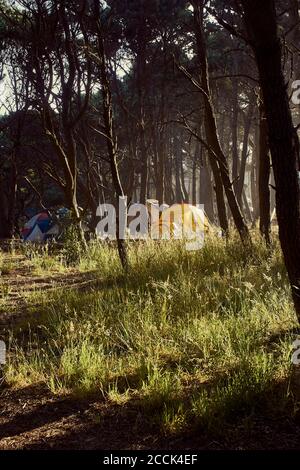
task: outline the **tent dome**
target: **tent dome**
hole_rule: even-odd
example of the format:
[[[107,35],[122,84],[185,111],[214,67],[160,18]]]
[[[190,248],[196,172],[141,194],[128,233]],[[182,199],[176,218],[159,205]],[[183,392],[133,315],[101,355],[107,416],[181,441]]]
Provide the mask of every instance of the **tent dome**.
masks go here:
[[[196,237],[196,234],[200,232],[208,232],[212,231],[212,227],[203,209],[189,204],[174,204],[163,211],[158,220],[151,224],[151,234],[152,238],[160,238],[164,239],[175,238],[191,238]]]

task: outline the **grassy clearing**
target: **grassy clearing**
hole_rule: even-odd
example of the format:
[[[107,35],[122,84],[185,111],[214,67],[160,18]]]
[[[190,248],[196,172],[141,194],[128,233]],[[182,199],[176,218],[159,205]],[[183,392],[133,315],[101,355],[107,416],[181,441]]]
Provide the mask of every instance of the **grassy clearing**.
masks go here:
[[[0,251],[0,276],[4,275],[8,275],[11,271],[12,267],[13,267],[11,262],[7,261],[2,253]]]
[[[197,252],[188,252],[180,242],[133,244],[130,249],[131,271],[125,276],[121,270],[116,252],[109,246],[92,244],[87,255],[79,258],[76,269],[82,272],[94,272],[97,282],[92,288],[84,291],[59,289],[40,295],[39,308],[32,307],[30,325],[15,333],[11,341],[9,362],[6,367],[7,383],[16,387],[43,382],[56,394],[72,393],[79,396],[98,394],[100,398],[122,405],[134,399],[147,416],[166,433],[175,433],[194,425],[218,434],[223,426],[240,421],[248,425],[257,414],[293,415],[297,404],[290,385],[292,373],[290,358],[293,336],[292,329],[297,326],[292,306],[285,272],[278,245],[270,253],[258,238],[254,244],[253,253],[246,255],[235,237],[228,244],[218,238],[207,240],[203,249]],[[38,253],[30,258],[35,272],[68,271],[63,253],[52,256],[47,253]]]

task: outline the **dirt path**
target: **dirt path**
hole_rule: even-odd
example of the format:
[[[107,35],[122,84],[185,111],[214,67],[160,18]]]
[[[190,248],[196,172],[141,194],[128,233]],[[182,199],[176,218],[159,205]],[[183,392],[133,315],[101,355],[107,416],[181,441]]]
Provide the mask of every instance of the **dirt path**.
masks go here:
[[[20,321],[26,319],[26,315],[28,308],[34,306],[31,299],[29,298],[32,293],[45,293],[46,291],[50,292],[54,290],[68,288],[85,289],[94,285],[98,282],[97,273],[93,272],[82,273],[70,268],[67,272],[54,272],[50,274],[42,275],[33,275],[30,263],[26,257],[21,255],[12,256],[5,254],[4,259],[9,267],[9,272],[0,275],[0,335],[3,336],[4,332],[16,325]]]
[[[0,449],[101,449],[119,448],[144,449],[154,444],[153,433],[146,429],[137,431],[141,417],[136,408],[126,409],[112,405],[104,404],[102,400],[96,397],[92,400],[78,400],[62,397],[53,397],[46,389],[30,388],[15,391],[9,390],[2,392],[1,399],[0,428]]]
[[[284,422],[278,423],[257,422],[246,434],[244,430],[233,429],[234,435],[229,432],[228,437],[220,439],[206,437],[200,429],[187,434],[165,437],[154,427],[149,425],[140,410],[138,402],[120,406],[105,402],[99,397],[87,400],[76,400],[66,397],[55,397],[42,387],[37,386],[18,390],[3,390],[0,395],[1,404],[0,419],[0,450],[23,449],[69,449],[90,450],[94,449],[103,450],[177,450],[182,449],[191,450],[254,449],[299,449],[300,439],[300,424]]]

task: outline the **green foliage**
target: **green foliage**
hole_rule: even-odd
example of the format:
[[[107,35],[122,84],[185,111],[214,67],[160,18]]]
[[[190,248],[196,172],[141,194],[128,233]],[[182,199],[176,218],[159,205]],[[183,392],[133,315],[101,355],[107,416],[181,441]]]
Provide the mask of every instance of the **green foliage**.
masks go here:
[[[13,267],[11,262],[6,259],[5,259],[4,255],[0,252],[0,276],[3,275],[8,275],[11,271]]]
[[[80,237],[78,226],[71,224],[65,228],[64,232],[63,241],[64,245],[63,252],[63,256],[67,266],[73,266],[79,263],[83,253],[83,248],[82,241]]]

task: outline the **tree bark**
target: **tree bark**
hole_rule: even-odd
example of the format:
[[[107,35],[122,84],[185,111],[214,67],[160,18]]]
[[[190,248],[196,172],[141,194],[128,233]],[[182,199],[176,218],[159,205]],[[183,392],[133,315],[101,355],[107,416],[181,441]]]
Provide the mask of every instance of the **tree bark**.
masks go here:
[[[210,221],[214,223],[214,215],[213,194],[210,170],[207,161],[206,150],[205,152],[202,147],[201,165],[200,168],[200,194],[199,198],[200,204],[203,204],[206,213]]]
[[[102,87],[103,107],[103,119],[105,130],[108,154],[112,178],[117,199],[116,218],[116,234],[119,256],[124,269],[128,269],[128,260],[126,246],[126,241],[121,237],[119,232],[120,222],[118,212],[118,208],[119,198],[124,196],[122,185],[120,179],[117,163],[117,155],[118,151],[113,126],[113,116],[112,97],[108,78],[105,48],[101,22],[100,4],[100,0],[94,0],[96,25],[97,29],[97,36],[100,64],[99,70],[100,72],[100,79]]]
[[[179,139],[178,137],[174,137],[174,145],[175,167],[175,191],[176,203],[179,204],[186,202],[185,193],[182,183],[182,151],[180,145]]]
[[[232,101],[233,99],[232,118],[231,123],[232,145],[232,173],[233,187],[235,192],[238,196],[238,187],[239,165],[238,137],[239,108],[238,97],[239,86],[237,78],[233,78],[233,94]]]
[[[252,157],[251,180],[251,194],[253,210],[253,224],[257,221],[259,217],[259,198],[258,179],[259,157],[259,114],[256,110],[255,116],[255,120],[256,124],[255,125],[253,141],[252,146]]]
[[[2,186],[0,192],[0,239],[6,239],[11,238],[11,235],[9,227],[8,214],[9,211],[7,198],[4,192],[3,186],[3,182],[0,181],[0,185]]]
[[[282,68],[282,45],[278,36],[275,4],[274,0],[242,0],[244,11],[244,18],[250,43],[254,52],[259,72],[261,87],[268,127],[269,141],[273,167],[276,190],[276,209],[279,228],[279,236],[286,266],[290,281],[296,313],[300,321],[300,244],[299,179],[297,171],[299,167],[299,140],[293,125],[285,81]]]
[[[254,107],[254,100],[250,98],[250,100],[248,112],[245,118],[244,130],[243,143],[240,168],[239,174],[239,178],[237,182],[236,189],[237,199],[241,208],[242,205],[242,196],[244,187],[246,168],[247,161],[248,155],[248,144],[251,126]]]
[[[196,36],[198,56],[200,65],[201,75],[201,84],[203,91],[205,106],[205,125],[206,137],[210,152],[210,158],[218,166],[226,196],[233,218],[236,227],[243,243],[247,244],[251,243],[249,231],[242,214],[233,190],[230,179],[227,160],[220,145],[213,105],[211,97],[208,70],[207,54],[203,26],[203,0],[193,0],[194,12],[194,16]]]
[[[260,222],[260,231],[269,246],[271,242],[270,234],[271,236],[270,217],[270,189],[269,185],[270,175],[270,159],[269,154],[268,131],[266,119],[262,102],[259,107],[260,115],[260,126],[259,149],[259,200]]]
[[[193,156],[192,175],[192,204],[195,205],[197,204],[197,158],[200,149],[199,142],[196,142],[196,146],[195,151]]]

